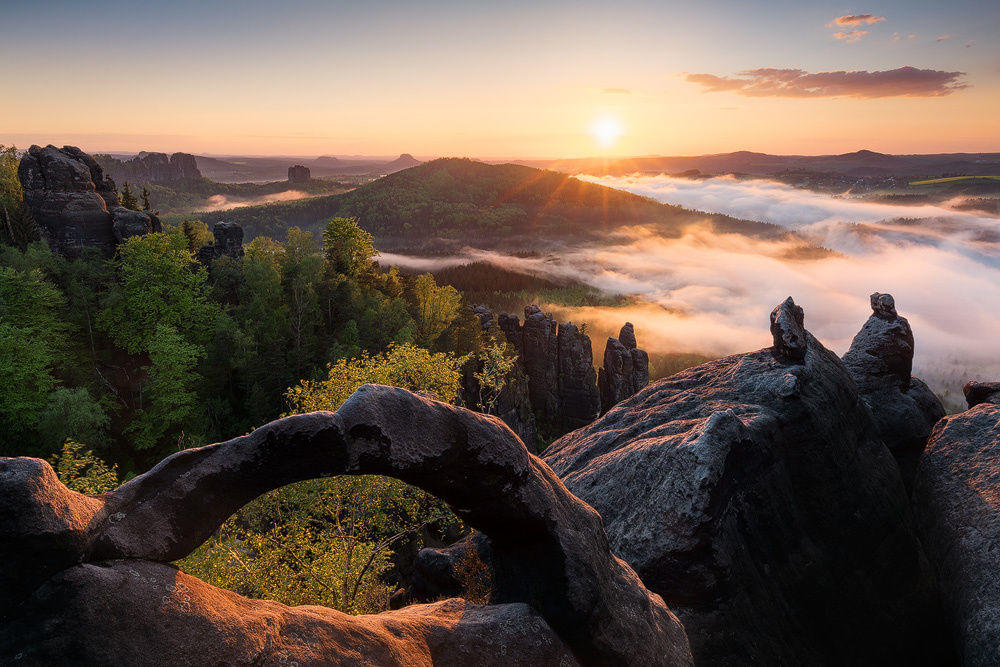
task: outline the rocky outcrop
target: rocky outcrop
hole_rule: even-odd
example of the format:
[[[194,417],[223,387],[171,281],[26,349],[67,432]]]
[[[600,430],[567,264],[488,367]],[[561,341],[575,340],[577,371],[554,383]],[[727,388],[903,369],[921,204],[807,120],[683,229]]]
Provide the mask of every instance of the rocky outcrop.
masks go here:
[[[530,305],[524,309],[524,322],[521,326],[521,343],[519,347],[521,356],[529,382],[529,395],[534,409],[549,418],[556,416],[559,410],[558,345],[558,325],[551,316],[542,312],[538,306]]]
[[[308,167],[301,165],[288,166],[288,183],[308,183],[311,179],[311,174]]]
[[[602,415],[623,400],[633,395],[649,384],[649,356],[644,350],[638,349],[632,323],[626,322],[619,334],[618,338],[609,337],[606,344],[603,360],[603,365],[598,374],[598,382]]]
[[[289,607],[269,600],[251,600],[207,584],[165,564],[130,559],[77,565],[52,577],[25,606],[21,616],[0,631],[0,654],[9,664],[42,665],[66,664],[70,656],[74,665],[213,665],[330,664],[356,666],[507,665],[579,665],[568,647],[527,603],[478,606],[457,598],[370,616],[351,616],[319,606]]]
[[[0,594],[0,661],[50,665],[71,655],[81,664],[223,664],[296,662],[352,664],[575,664],[689,665],[692,661],[682,626],[657,595],[648,592],[633,570],[611,553],[600,515],[578,499],[500,420],[427,399],[402,389],[365,385],[335,413],[321,412],[284,418],[231,441],[179,452],[105,496],[90,498],[64,489],[44,461],[24,458],[0,460],[0,549],[7,586]],[[456,600],[367,617],[352,617],[315,607],[291,607],[223,592],[164,565],[191,552],[237,509],[264,492],[295,481],[341,474],[385,474],[421,487],[449,503],[466,523],[490,538],[494,588],[489,605],[476,607]]]
[[[601,403],[597,383],[597,375],[593,365],[593,358],[590,338],[578,329],[575,324],[567,322],[558,326],[558,365],[557,370],[558,384],[559,414],[562,430],[568,431],[591,423],[600,413]]]
[[[1000,659],[1000,508],[1000,395],[991,391],[986,397],[975,393],[966,412],[945,417],[935,426],[920,462],[914,486],[914,505],[920,529],[920,537],[930,559],[936,568],[948,623],[962,664],[979,666],[996,665]]]
[[[969,408],[971,408],[981,403],[1000,403],[1000,382],[987,382],[969,381],[963,388],[963,392]]]
[[[222,221],[215,224],[212,229],[215,242],[202,247],[198,252],[198,258],[201,263],[208,265],[218,257],[227,256],[237,260],[241,260],[245,253],[243,245],[244,231],[238,223]]]
[[[789,298],[770,314],[774,347],[706,363],[655,383],[615,406],[597,421],[556,441],[542,454],[570,490],[601,513],[614,552],[635,568],[647,586],[660,593],[685,624],[696,663],[708,665],[783,664],[950,664],[950,648],[942,626],[932,571],[922,550],[898,468],[883,442],[846,366],[805,329],[803,311]]]
[[[136,184],[192,182],[202,178],[196,159],[193,155],[179,152],[169,156],[163,152],[139,152],[133,159],[121,160],[109,155],[99,155],[95,157],[111,177],[120,183],[125,181]]]
[[[909,487],[916,472],[918,461],[934,424],[946,414],[941,402],[924,382],[911,376],[914,347],[914,338],[908,320],[897,314],[893,297],[889,294],[873,293],[870,298],[873,313],[853,340],[849,350],[842,358],[857,385],[862,398],[872,412],[878,434],[897,460],[905,483]]]
[[[75,147],[65,146],[60,149],[50,145],[44,148],[32,145],[19,164],[18,175],[24,194],[24,201],[50,247],[63,254],[74,256],[87,247],[98,248],[109,257],[121,241],[130,237],[161,230],[160,222],[152,213],[145,211],[131,211],[120,206],[114,181],[105,175],[102,168],[92,157]]]
[[[617,339],[609,338],[605,352],[603,368],[595,372],[590,337],[573,323],[559,323],[535,305],[525,307],[525,321],[523,326],[516,316],[501,312],[495,319],[497,326],[503,331],[508,342],[517,350],[529,382],[531,404],[549,433],[562,434],[590,423],[613,405],[646,386],[649,381],[649,360],[646,352],[637,348],[633,325],[626,322]],[[483,306],[477,306],[475,313],[482,323],[494,321],[493,313]]]

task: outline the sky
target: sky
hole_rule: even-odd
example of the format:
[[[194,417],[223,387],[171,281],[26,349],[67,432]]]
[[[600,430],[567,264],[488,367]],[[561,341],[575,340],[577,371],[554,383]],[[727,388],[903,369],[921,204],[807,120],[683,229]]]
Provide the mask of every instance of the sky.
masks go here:
[[[1000,2],[993,0],[855,2],[636,2],[478,2],[300,2],[215,1],[144,3],[97,0],[65,2],[0,0],[0,144],[69,143],[90,151],[178,150],[204,154],[283,155],[368,155],[467,156],[487,159],[646,155],[687,155],[746,150],[792,154],[826,154],[865,149],[897,153],[1000,151]]]

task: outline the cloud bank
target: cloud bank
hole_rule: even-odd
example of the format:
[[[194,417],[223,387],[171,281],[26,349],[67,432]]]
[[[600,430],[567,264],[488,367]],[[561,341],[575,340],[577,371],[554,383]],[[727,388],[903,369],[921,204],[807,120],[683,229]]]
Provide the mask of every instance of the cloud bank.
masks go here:
[[[841,355],[870,313],[868,295],[876,291],[893,293],[901,313],[909,319],[916,336],[915,374],[925,378],[955,409],[962,403],[961,386],[969,379],[996,379],[1000,374],[996,340],[1000,340],[1000,219],[953,212],[936,207],[887,206],[831,197],[761,180],[712,179],[697,181],[663,177],[585,179],[652,197],[664,202],[781,224],[838,252],[819,259],[792,259],[795,241],[764,241],[736,234],[715,234],[695,225],[679,238],[665,238],[642,226],[626,229],[597,244],[567,247],[544,257],[520,257],[473,249],[445,259],[383,257],[383,261],[423,270],[475,261],[489,261],[508,268],[547,277],[574,279],[610,293],[637,295],[636,303],[618,308],[572,308],[543,304],[561,319],[588,322],[598,355],[603,351],[603,340],[627,320],[634,322],[641,344],[653,354],[694,353],[718,356],[769,346],[768,315],[775,304],[791,294],[805,309],[807,327],[829,347]],[[906,222],[893,221],[905,214]]]
[[[868,99],[899,96],[906,97],[938,97],[948,95],[968,87],[964,80],[965,72],[952,72],[903,66],[892,70],[869,71],[865,70],[820,72],[812,73],[799,69],[761,68],[739,72],[734,76],[721,76],[705,73],[692,73],[685,76],[688,82],[699,84],[708,92],[731,92],[750,97],[787,97],[794,98],[849,97]]]

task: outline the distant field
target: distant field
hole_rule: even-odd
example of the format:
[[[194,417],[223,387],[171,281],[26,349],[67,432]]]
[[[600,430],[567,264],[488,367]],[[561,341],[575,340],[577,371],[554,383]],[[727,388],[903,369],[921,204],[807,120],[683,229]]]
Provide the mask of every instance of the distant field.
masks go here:
[[[930,185],[946,183],[950,183],[969,180],[977,180],[1000,181],[1000,176],[994,175],[984,175],[980,176],[958,176],[924,180],[910,182],[909,185],[911,186]]]

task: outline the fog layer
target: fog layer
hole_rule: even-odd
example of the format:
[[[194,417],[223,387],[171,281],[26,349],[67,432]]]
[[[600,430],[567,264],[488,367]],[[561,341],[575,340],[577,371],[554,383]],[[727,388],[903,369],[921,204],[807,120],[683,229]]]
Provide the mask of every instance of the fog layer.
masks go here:
[[[789,294],[805,309],[807,327],[829,347],[841,354],[870,313],[869,294],[876,291],[893,293],[900,313],[910,320],[916,339],[915,369],[955,406],[963,383],[972,377],[1000,379],[1000,250],[997,218],[951,212],[935,206],[909,207],[868,203],[808,192],[767,181],[720,178],[697,181],[665,177],[587,179],[685,207],[780,224],[835,252],[819,259],[790,259],[793,242],[764,241],[737,234],[715,234],[693,226],[681,238],[667,239],[640,227],[628,228],[599,244],[570,247],[542,258],[523,258],[475,250],[442,260],[393,257],[391,262],[422,271],[479,259],[541,275],[572,278],[608,292],[639,295],[637,304],[620,308],[548,308],[564,318],[586,321],[601,335],[630,319],[636,326],[638,339],[652,353],[685,352],[717,356],[769,346],[768,312]],[[603,349],[603,339],[597,338],[594,346]]]

